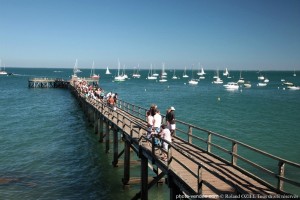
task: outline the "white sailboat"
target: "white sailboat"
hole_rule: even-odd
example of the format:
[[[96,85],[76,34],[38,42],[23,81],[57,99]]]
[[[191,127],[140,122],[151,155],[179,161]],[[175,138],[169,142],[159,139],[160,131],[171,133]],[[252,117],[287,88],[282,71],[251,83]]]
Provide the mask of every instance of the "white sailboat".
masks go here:
[[[122,75],[120,75],[120,62],[118,59],[118,73],[116,77],[115,75],[114,81],[119,82],[125,81],[125,77]]]
[[[72,78],[77,78],[77,73],[81,72],[81,71],[78,67],[78,61],[76,58],[75,64],[73,69],[73,73]]]
[[[125,65],[123,65],[123,69],[122,76],[126,79],[128,79],[128,76],[125,71]]]
[[[2,70],[2,61],[0,58],[0,75],[7,75],[9,74],[5,71],[5,67],[4,66]]]
[[[134,78],[140,78],[141,75],[139,73],[139,65],[137,69],[135,68],[133,73],[132,76]]]
[[[237,83],[242,84],[245,82],[245,81],[241,74],[243,73],[240,71],[240,77],[238,81],[237,82]]]
[[[152,74],[152,63],[150,69],[151,70],[149,70],[147,79],[150,80],[156,80],[157,78],[157,76],[154,76],[153,72]]]
[[[227,68],[226,67],[224,73],[223,71],[223,76],[228,76],[229,74],[229,72]]]
[[[193,69],[192,71],[192,78],[188,83],[191,85],[197,85],[198,84],[198,80],[194,79],[193,76]]]
[[[173,75],[172,79],[178,79],[178,78],[175,73],[176,70],[174,68]]]
[[[106,73],[108,75],[112,73],[110,72],[109,69],[107,65],[106,71],[105,75]]]
[[[295,69],[294,70],[293,76],[295,77],[296,76]]]
[[[183,75],[183,78],[188,78],[189,77],[186,73],[186,67],[185,67]]]
[[[95,73],[94,62],[93,60],[92,68],[91,69],[90,78],[94,79],[98,79],[101,77]]]
[[[215,84],[223,84],[223,80],[219,77],[219,70],[217,70],[217,74],[212,78],[216,79],[212,82]]]
[[[202,67],[200,72],[197,73],[197,75],[202,76],[206,74],[204,71],[203,67]]]
[[[162,78],[166,78],[167,77],[167,73],[165,71],[165,63],[162,63],[162,69],[161,76]]]

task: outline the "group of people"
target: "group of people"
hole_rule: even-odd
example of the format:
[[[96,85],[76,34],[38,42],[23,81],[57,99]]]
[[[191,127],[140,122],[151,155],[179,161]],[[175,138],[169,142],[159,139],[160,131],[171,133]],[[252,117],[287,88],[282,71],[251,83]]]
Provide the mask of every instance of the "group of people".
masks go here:
[[[146,116],[147,118],[147,128],[148,126],[147,135],[148,138],[154,137],[156,145],[162,146],[168,152],[168,143],[172,143],[172,136],[174,135],[176,127],[175,122],[175,109],[173,106],[167,109],[166,115],[164,121],[159,109],[158,110],[157,105],[153,104],[147,112]],[[106,95],[105,91],[101,88],[97,86],[89,85],[87,81],[81,80],[75,82],[74,85],[77,90],[87,98],[91,98],[97,100],[102,100],[107,103],[112,110],[115,110],[118,97],[117,93],[108,92]],[[164,160],[168,157],[165,155],[161,158]]]
[[[90,84],[89,85],[87,81],[83,80],[77,80],[74,84],[76,89],[87,98],[91,98],[97,100],[101,100],[106,101],[110,108],[114,110],[116,109],[116,106],[118,95],[117,93],[108,92],[106,95],[105,92],[102,88]]]
[[[165,119],[165,123],[163,123],[163,119],[160,113],[160,111],[157,107],[157,105],[153,104],[147,112],[146,114],[147,120],[147,128],[148,126],[147,134],[147,138],[151,138],[154,137],[154,139],[155,145],[162,146],[167,152],[168,150],[168,144],[167,142],[171,143],[172,141],[172,136],[174,135],[176,127],[175,122],[175,109],[173,106],[169,108],[168,108]],[[165,154],[162,158],[164,160],[168,159],[166,155]],[[159,139],[164,139],[162,140]],[[168,141],[166,142],[163,141]]]

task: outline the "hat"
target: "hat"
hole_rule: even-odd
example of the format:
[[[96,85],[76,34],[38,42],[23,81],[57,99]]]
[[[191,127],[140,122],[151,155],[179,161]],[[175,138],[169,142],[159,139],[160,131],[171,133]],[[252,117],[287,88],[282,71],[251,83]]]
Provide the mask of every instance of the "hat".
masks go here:
[[[173,106],[169,108],[172,110],[175,111],[175,108]]]

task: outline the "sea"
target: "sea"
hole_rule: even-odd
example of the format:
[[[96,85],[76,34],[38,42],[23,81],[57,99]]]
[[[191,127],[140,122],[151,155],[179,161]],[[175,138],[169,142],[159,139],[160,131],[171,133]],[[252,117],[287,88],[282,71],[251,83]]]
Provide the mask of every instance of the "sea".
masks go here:
[[[0,129],[0,199],[24,200],[25,199],[131,199],[140,189],[139,185],[131,185],[128,190],[122,187],[123,166],[112,167],[112,152],[105,153],[105,144],[99,143],[98,138],[94,133],[77,101],[67,89],[41,88],[28,88],[28,79],[35,77],[41,77],[70,79],[73,69],[63,68],[5,68],[14,75],[0,76]],[[237,140],[274,155],[300,164],[300,90],[288,90],[282,83],[282,79],[300,86],[300,72],[296,72],[297,76],[293,76],[294,71],[230,71],[231,79],[221,76],[224,82],[237,81],[241,76],[252,84],[252,88],[243,88],[233,91],[228,91],[221,85],[211,84],[216,70],[207,70],[204,79],[194,86],[188,84],[189,79],[197,76],[195,71],[187,71],[190,78],[182,78],[183,70],[176,70],[177,80],[172,80],[173,70],[167,70],[168,76],[168,81],[163,83],[153,80],[147,80],[148,70],[140,70],[141,78],[137,79],[131,78],[133,71],[128,69],[126,72],[130,79],[123,82],[114,82],[113,78],[118,70],[111,69],[112,75],[105,75],[105,69],[96,69],[96,73],[101,75],[99,86],[107,92],[118,93],[120,99],[147,108],[152,104],[156,104],[163,115],[170,106],[175,107],[176,118],[183,121]],[[149,193],[149,199],[169,199],[168,187],[164,184],[152,187]],[[257,87],[260,72],[270,80],[266,87]],[[139,166],[131,166],[131,176],[139,176],[140,172]],[[88,77],[91,69],[83,69],[77,76]],[[299,175],[299,170],[294,173]]]

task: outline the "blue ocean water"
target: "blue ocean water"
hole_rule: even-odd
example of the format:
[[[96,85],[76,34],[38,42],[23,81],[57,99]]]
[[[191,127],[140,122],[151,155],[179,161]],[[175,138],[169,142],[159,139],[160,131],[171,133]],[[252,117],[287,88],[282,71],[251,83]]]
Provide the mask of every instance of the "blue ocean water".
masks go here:
[[[139,185],[134,185],[128,190],[123,190],[121,181],[123,174],[123,167],[115,168],[111,166],[112,156],[104,152],[105,146],[98,143],[97,138],[88,124],[80,107],[68,90],[60,89],[28,89],[28,81],[29,77],[56,77],[69,79],[73,69],[46,69],[6,68],[15,76],[0,76],[0,86],[1,90],[0,101],[0,125],[1,129],[0,138],[0,199],[131,199],[139,190]],[[252,83],[252,88],[235,91],[227,91],[220,85],[211,84],[214,71],[207,71],[206,79],[200,81],[197,86],[191,86],[187,84],[188,79],[170,80],[164,83],[146,80],[147,70],[141,71],[142,78],[138,79],[131,79],[121,83],[113,82],[113,75],[105,75],[103,69],[96,72],[101,75],[100,86],[107,91],[117,92],[122,100],[148,108],[153,103],[157,104],[162,113],[170,106],[175,106],[177,119],[217,132],[278,156],[296,162],[300,162],[299,134],[300,126],[300,91],[292,91],[284,88],[281,79],[300,85],[300,72],[295,78],[292,71],[267,71],[263,73],[270,81],[267,87],[256,87],[258,73],[254,71],[243,71],[243,77]],[[150,198],[164,199],[168,196],[166,187],[154,187],[150,193]],[[238,81],[240,71],[233,71],[231,81]],[[139,167],[133,167],[132,174],[139,175]],[[90,70],[86,69],[79,76],[89,76]],[[182,76],[182,71],[176,70],[177,76]],[[128,75],[133,72],[128,70]],[[172,72],[168,71],[170,77]]]

